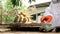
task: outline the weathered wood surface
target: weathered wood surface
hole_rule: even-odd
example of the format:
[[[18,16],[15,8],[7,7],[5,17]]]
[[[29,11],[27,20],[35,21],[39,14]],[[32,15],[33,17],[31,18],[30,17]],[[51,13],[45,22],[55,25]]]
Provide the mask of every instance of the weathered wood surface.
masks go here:
[[[37,23],[33,23],[29,24],[17,23],[14,23],[10,24],[0,24],[0,27],[8,27],[6,28],[11,27],[45,27],[46,25],[47,24],[43,24],[39,23],[41,24]]]

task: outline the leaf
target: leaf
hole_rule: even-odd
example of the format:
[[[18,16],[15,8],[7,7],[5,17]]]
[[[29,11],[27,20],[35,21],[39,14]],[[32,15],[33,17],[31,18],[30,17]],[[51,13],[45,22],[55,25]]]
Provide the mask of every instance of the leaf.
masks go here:
[[[11,1],[14,7],[16,4],[16,0],[11,0]]]
[[[28,1],[31,5],[32,1],[36,2],[35,1],[37,0],[30,0]]]
[[[35,2],[37,0],[31,0]]]
[[[20,0],[11,0],[11,1],[14,7],[15,6],[19,6],[19,4],[22,5],[22,1]]]

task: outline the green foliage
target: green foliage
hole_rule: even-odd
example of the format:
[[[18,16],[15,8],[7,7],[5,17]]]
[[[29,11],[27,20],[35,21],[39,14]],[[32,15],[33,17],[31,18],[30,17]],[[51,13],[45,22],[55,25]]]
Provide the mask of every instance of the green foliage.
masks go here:
[[[7,11],[11,10],[12,8],[13,10],[13,4],[12,6],[11,0],[6,0],[5,6],[4,10]]]
[[[22,0],[6,0],[5,4],[4,8],[5,7],[3,10],[5,10],[2,12],[7,13],[10,11],[10,10],[15,8],[15,6],[17,10],[17,8],[21,10],[19,11],[24,11],[28,9],[22,4]],[[15,15],[10,14],[12,15],[6,14],[8,15],[2,15],[2,20],[6,23],[13,22],[16,15],[14,14]],[[28,1],[31,3],[33,1],[35,2],[35,0],[31,0]]]
[[[15,7],[19,7],[20,10],[22,8],[26,6],[22,6],[23,4],[22,5],[22,0],[6,0],[5,6],[4,10],[8,11],[14,8]],[[31,3],[33,1],[35,2],[35,0],[31,0],[28,1]]]
[[[15,7],[21,7],[22,5],[22,1],[20,0],[6,0],[5,5],[5,6],[4,10],[7,11],[8,11],[14,8]]]
[[[19,2],[22,4],[21,0],[11,0],[11,1],[14,7],[15,6],[19,6]]]
[[[8,23],[13,22],[14,18],[14,16],[5,15],[3,16],[2,17],[3,22]]]
[[[32,2],[33,1],[35,2],[37,0],[30,0],[29,1],[30,5]]]

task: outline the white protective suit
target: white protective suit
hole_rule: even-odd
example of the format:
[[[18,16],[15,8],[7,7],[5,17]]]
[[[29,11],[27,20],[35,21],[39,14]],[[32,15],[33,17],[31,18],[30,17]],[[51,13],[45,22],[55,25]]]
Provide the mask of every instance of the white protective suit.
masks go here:
[[[45,15],[44,13],[45,17],[47,15],[51,15],[53,18],[51,22],[51,23],[53,27],[57,27],[60,26],[60,0],[52,0],[50,5],[45,11]]]

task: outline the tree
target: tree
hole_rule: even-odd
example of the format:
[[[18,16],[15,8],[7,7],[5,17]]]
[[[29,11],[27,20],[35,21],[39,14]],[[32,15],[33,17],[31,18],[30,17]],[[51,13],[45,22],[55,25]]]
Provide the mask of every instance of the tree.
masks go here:
[[[22,3],[21,1],[23,0],[11,0],[11,1],[14,7],[15,6],[19,6],[19,3],[21,7]]]
[[[29,0],[30,5],[32,1],[34,1],[35,3],[36,0]]]
[[[13,9],[15,7],[19,7],[20,10],[22,8],[24,7],[23,4],[22,0],[6,0],[5,5],[4,11],[5,9],[7,11]],[[36,2],[35,1],[35,0],[30,0],[28,1],[31,5],[32,1]],[[21,8],[20,8],[20,7],[21,7]]]
[[[19,6],[19,3],[21,7],[22,3],[22,0],[11,0],[12,4],[15,6]],[[32,1],[36,2],[34,1],[36,0],[29,0],[28,2],[31,4]]]
[[[5,11],[2,12],[6,13],[6,15],[4,14],[2,17],[3,20],[8,23],[9,22],[11,22],[14,18],[15,13],[14,15],[8,15],[8,12],[13,9],[18,9],[24,11],[22,10],[26,10],[26,7],[22,4],[22,0],[6,0],[4,7],[6,8],[2,9]],[[36,1],[34,0],[30,0],[27,2],[31,3],[32,1]]]
[[[4,10],[6,11],[10,11],[9,10],[13,9],[13,5],[11,1],[12,0],[6,0],[5,5],[5,6]]]

